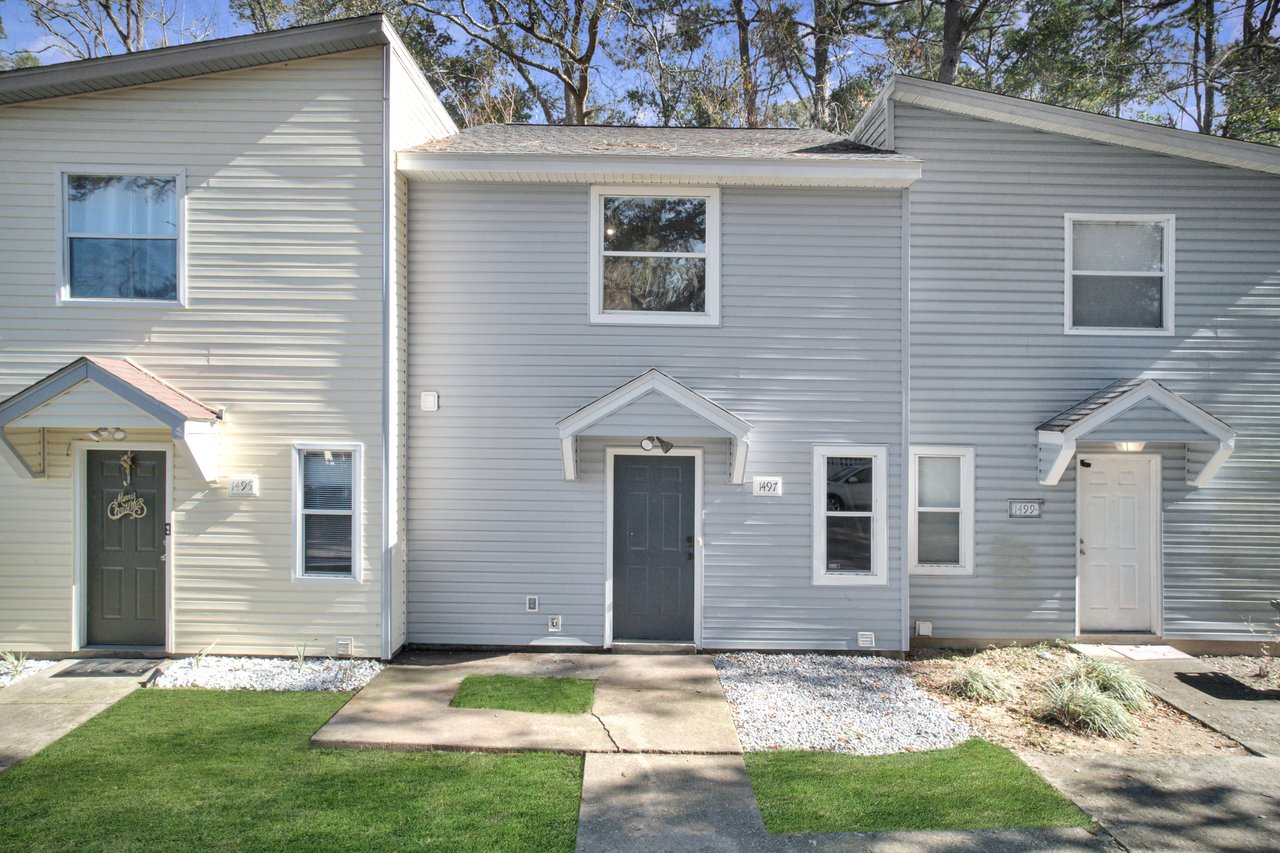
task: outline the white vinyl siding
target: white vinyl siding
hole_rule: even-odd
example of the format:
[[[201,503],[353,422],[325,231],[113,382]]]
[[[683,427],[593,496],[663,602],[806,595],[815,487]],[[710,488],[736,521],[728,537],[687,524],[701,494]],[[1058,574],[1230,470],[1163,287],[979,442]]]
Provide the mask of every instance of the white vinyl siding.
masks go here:
[[[677,190],[630,187],[595,186],[590,192],[590,318],[593,323],[665,325],[718,325],[720,321],[720,216],[719,189],[681,189]],[[694,245],[676,246],[658,244],[642,249],[609,246],[614,231],[606,221],[610,204],[626,203],[631,200],[660,204],[664,201],[693,202],[701,205],[705,225],[701,241],[694,240]],[[611,273],[617,266],[627,264],[661,267],[666,264],[668,278],[682,270],[694,274],[701,268],[702,278],[700,298],[701,310],[680,310],[676,308],[647,308],[617,305],[609,288]],[[637,271],[637,277],[644,278],[643,272]]]
[[[1117,335],[1171,335],[1174,327],[1174,217],[1170,215],[1088,215],[1067,213],[1065,217],[1066,294],[1064,302],[1066,331],[1071,334]]]
[[[372,48],[320,58],[0,108],[0,323],[0,398],[7,397],[82,355],[125,356],[203,402],[228,410],[221,428],[223,473],[259,476],[259,497],[231,497],[224,482],[209,487],[175,454],[173,532],[174,653],[192,653],[216,641],[219,653],[283,654],[306,640],[316,653],[336,653],[335,637],[353,637],[355,655],[380,654],[381,476],[383,354],[383,49]],[[59,274],[57,178],[60,171],[122,170],[141,162],[157,173],[186,172],[188,308],[159,302],[134,311],[76,302],[52,305]],[[0,634],[8,648],[65,652],[71,639],[71,488],[67,438],[50,430],[47,441],[50,480],[26,482],[0,465],[0,550],[9,569],[0,572]],[[364,445],[361,584],[294,582],[292,444],[313,439]],[[91,415],[71,439],[104,424]]]
[[[852,445],[823,445],[814,447],[813,468],[813,581],[815,585],[834,585],[885,584],[887,580],[887,447]]]
[[[911,451],[909,541],[909,566],[912,574],[973,575],[974,448],[932,447],[913,447]]]

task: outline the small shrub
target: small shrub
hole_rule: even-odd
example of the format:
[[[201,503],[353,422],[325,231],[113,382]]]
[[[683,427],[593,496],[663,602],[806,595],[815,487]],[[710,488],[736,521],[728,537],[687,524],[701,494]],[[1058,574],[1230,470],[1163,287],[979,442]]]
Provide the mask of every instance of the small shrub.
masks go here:
[[[0,651],[0,670],[9,674],[15,679],[23,673],[27,659],[27,654],[24,652]]]
[[[1087,681],[1067,674],[1052,681],[1043,688],[1042,702],[1037,714],[1040,719],[1055,722],[1075,732],[1112,738],[1132,738],[1136,732],[1136,724],[1132,716],[1117,700],[1106,695]]]
[[[1007,677],[989,668],[977,665],[970,665],[959,670],[944,682],[944,689],[952,695],[977,702],[1000,702],[1011,698],[1013,691],[1012,683]]]
[[[1103,694],[1117,701],[1127,710],[1134,713],[1143,713],[1148,710],[1149,704],[1147,691],[1141,679],[1125,666],[1107,661],[1084,657],[1076,657],[1069,665],[1067,676],[1089,683]]]

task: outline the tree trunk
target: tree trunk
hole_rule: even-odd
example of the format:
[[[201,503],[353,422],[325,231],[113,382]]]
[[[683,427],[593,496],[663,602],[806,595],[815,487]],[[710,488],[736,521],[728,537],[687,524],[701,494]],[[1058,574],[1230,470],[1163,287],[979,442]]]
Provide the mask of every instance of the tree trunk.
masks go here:
[[[750,22],[745,11],[745,0],[732,0],[732,6],[738,39],[738,59],[741,73],[744,121],[747,127],[755,128],[759,126],[756,84],[751,54],[750,35]]]
[[[812,121],[816,127],[829,127],[831,118],[829,114],[830,56],[833,29],[835,24],[832,11],[826,0],[814,0],[813,78],[812,107]]]
[[[966,11],[962,0],[945,0],[942,39],[942,54],[937,76],[938,82],[950,84],[954,82],[961,57],[966,33]]]

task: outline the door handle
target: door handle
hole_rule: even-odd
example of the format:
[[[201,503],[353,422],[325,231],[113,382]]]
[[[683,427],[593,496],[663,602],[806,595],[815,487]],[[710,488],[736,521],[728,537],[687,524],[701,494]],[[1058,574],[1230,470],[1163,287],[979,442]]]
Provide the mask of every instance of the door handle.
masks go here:
[[[689,535],[686,539],[686,555],[688,559],[693,559],[695,555],[694,542],[694,537]]]

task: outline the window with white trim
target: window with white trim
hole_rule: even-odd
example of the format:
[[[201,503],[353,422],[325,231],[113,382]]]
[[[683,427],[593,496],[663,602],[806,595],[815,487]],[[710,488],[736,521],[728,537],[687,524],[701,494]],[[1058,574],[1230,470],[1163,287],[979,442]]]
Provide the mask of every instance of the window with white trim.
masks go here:
[[[1129,215],[1093,216],[1066,214],[1066,331],[1078,334],[1172,334],[1174,326],[1174,216]]]
[[[974,506],[974,448],[942,447],[916,447],[911,450],[910,492],[911,510],[909,522],[909,567],[914,574],[972,575],[974,570],[973,548]]]
[[[183,175],[179,173],[157,174],[110,174],[85,172],[62,174],[62,271],[59,294],[60,301],[180,302],[183,297]]]
[[[887,470],[887,448],[881,446],[836,445],[814,447],[814,476],[813,583],[822,585],[886,584],[887,546]]]
[[[592,187],[591,194],[590,316],[593,323],[680,325],[714,325],[719,323],[719,197],[717,189],[663,190],[629,187]]]
[[[360,554],[361,510],[360,489],[361,467],[361,449],[359,445],[295,445],[296,569],[295,575],[304,578],[357,579]]]

